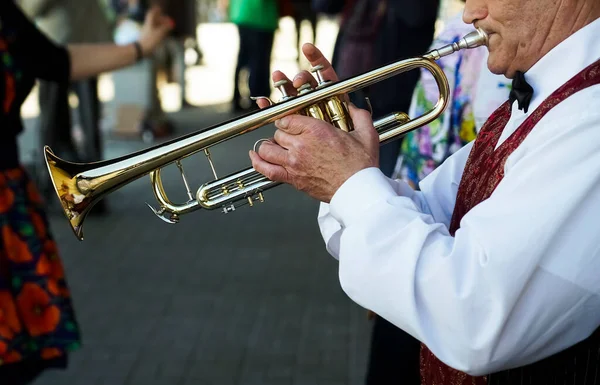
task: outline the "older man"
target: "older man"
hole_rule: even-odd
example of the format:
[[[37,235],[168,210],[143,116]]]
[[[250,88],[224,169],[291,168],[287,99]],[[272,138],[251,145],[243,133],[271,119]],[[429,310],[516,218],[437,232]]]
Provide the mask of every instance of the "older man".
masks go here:
[[[512,96],[490,118],[475,141],[457,152],[421,183],[418,193],[402,182],[388,179],[377,169],[379,143],[368,112],[350,108],[356,130],[348,135],[319,120],[294,115],[278,120],[274,143],[264,142],[257,153],[249,152],[255,169],[271,179],[288,183],[323,202],[318,221],[329,252],[339,260],[339,277],[344,291],[357,303],[374,311],[422,341],[421,370],[423,384],[523,383],[597,384],[600,380],[600,226],[597,219],[600,206],[600,4],[598,0],[467,0],[463,20],[489,33],[489,70],[514,79]],[[305,54],[311,63],[325,65],[324,77],[336,79],[333,68],[315,47],[305,46]],[[311,80],[306,72],[294,77],[294,87]],[[286,77],[277,71],[275,81]]]

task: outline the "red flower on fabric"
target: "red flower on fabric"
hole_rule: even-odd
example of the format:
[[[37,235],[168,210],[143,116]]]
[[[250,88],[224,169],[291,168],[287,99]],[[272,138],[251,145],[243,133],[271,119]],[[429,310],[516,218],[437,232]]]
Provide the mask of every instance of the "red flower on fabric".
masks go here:
[[[46,240],[43,246],[43,251],[46,255],[50,255],[54,256],[58,259],[58,249],[55,242],[51,240]]]
[[[30,283],[25,283],[17,298],[17,306],[23,319],[24,326],[33,337],[49,333],[55,330],[59,323],[60,319],[60,311],[58,307],[51,304],[51,300],[49,294],[36,284]]]
[[[56,358],[62,356],[63,352],[59,349],[55,348],[43,348],[40,354],[42,358],[47,360],[48,359]]]
[[[60,280],[64,279],[64,269],[61,261],[56,252],[56,248],[53,241],[47,241],[44,246],[44,252],[40,257],[36,266],[36,273],[39,275],[46,276],[52,278],[56,280]]]
[[[8,179],[10,180],[17,181],[23,178],[23,169],[21,168],[13,168],[5,171],[4,172]]]
[[[0,292],[0,337],[7,339],[13,338],[14,333],[21,332],[21,324],[18,317],[15,302],[10,292],[4,290]]]
[[[0,342],[0,364],[9,363],[13,363],[21,360],[21,355],[17,352],[13,350],[8,350],[8,346],[5,342],[1,341]]]
[[[32,202],[36,204],[40,204],[44,201],[43,200],[36,187],[32,181],[29,181],[27,185],[27,193],[28,199]]]
[[[61,289],[57,281],[53,279],[49,279],[47,283],[47,288],[50,294],[54,296],[58,296],[61,295]]]
[[[13,338],[14,336],[14,332],[6,326],[0,325],[0,338],[7,340],[9,340]]]
[[[47,235],[47,229],[46,225],[41,216],[41,215],[37,214],[34,210],[29,211],[32,223],[36,233],[40,238],[45,239]]]
[[[26,263],[32,261],[33,259],[32,255],[26,242],[21,239],[8,225],[4,225],[2,229],[2,238],[4,242],[5,252],[8,259],[16,263]]]

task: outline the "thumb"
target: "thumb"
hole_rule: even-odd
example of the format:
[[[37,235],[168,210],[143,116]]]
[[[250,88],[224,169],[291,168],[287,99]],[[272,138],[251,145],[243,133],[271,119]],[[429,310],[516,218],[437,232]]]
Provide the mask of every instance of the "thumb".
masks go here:
[[[354,126],[354,131],[351,133],[361,142],[367,144],[372,144],[376,143],[379,144],[379,136],[374,127],[371,115],[367,110],[357,108],[354,104],[348,102],[348,110]]]

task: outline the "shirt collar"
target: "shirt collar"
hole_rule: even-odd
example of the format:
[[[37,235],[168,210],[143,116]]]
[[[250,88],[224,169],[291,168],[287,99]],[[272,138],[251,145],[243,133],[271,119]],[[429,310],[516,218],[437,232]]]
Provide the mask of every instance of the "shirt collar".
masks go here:
[[[533,112],[539,105],[557,89],[582,70],[596,61],[600,58],[600,18],[596,20],[576,32],[555,47],[530,68],[525,74],[526,81],[533,87],[534,92],[529,109],[529,113]],[[517,103],[513,104],[513,113],[515,113],[515,107]]]

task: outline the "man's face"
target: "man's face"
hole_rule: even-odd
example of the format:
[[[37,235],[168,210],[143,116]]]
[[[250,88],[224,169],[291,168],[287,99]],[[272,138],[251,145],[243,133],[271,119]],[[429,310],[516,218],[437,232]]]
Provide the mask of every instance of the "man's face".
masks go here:
[[[557,15],[562,0],[467,0],[463,16],[463,20],[468,24],[475,23],[475,26],[481,28],[489,34],[489,41],[488,46],[489,52],[488,67],[491,72],[512,78],[516,70],[526,71],[543,56],[547,38],[552,33],[554,24],[558,19]],[[561,13],[565,9],[561,8]]]

